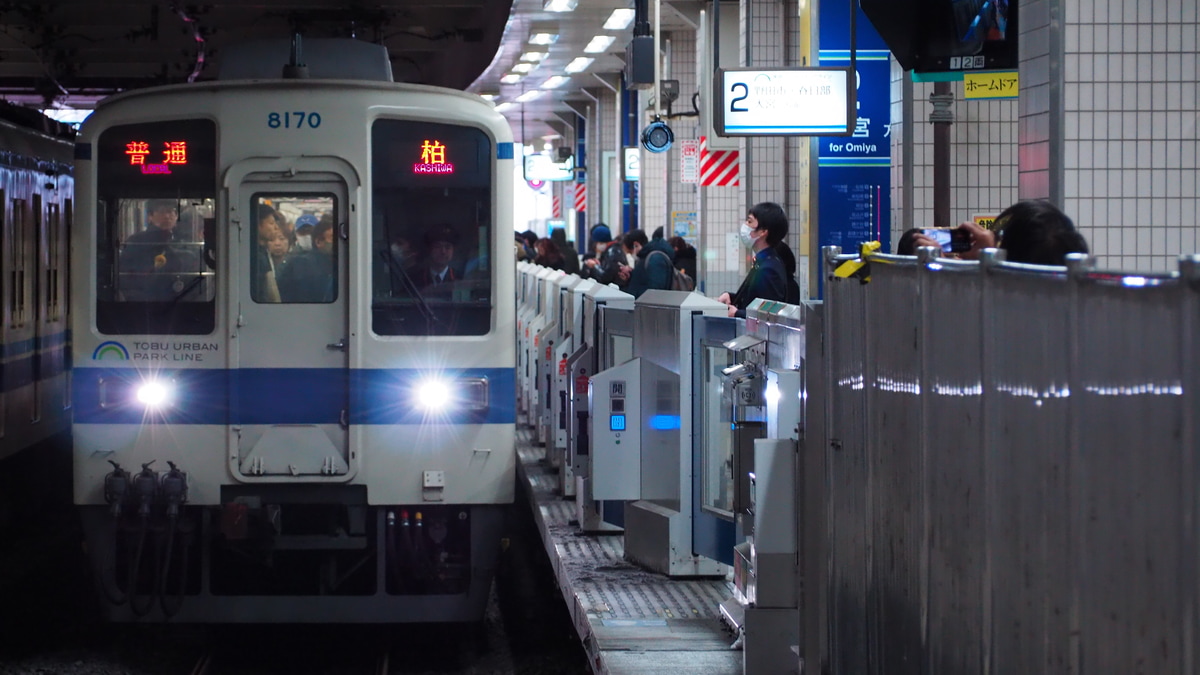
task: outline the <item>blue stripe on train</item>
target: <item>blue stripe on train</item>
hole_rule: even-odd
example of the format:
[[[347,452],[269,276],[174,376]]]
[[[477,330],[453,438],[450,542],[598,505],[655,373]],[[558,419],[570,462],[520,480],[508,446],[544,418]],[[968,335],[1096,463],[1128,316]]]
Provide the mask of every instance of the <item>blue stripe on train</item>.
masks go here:
[[[28,354],[36,349],[41,350],[65,345],[69,341],[70,331],[61,331],[56,333],[0,344],[0,358],[11,358]]]
[[[36,380],[44,380],[54,377],[70,370],[70,352],[64,345],[0,363],[0,391],[7,393],[32,384]]]
[[[487,378],[489,385],[489,404],[486,410],[475,412],[452,411],[428,416],[413,401],[413,388],[431,373],[420,369],[343,370],[339,369],[160,369],[152,374],[132,368],[80,368],[73,370],[74,422],[97,424],[138,424],[148,421],[169,424],[330,424],[339,422],[342,410],[348,407],[350,424],[510,424],[515,422],[515,380],[512,368],[477,368],[439,371],[443,377]],[[171,381],[175,395],[172,404],[150,415],[136,399],[137,387],[150,377]],[[106,405],[101,405],[102,388]],[[347,390],[351,400],[346,404]]]

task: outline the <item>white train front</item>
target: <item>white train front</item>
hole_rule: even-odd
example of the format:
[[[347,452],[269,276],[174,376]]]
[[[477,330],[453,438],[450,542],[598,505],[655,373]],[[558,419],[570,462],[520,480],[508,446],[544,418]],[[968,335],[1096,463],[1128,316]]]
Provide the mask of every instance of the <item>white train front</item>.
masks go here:
[[[511,246],[512,132],[490,105],[470,94],[388,82],[276,79],[165,87],[120,95],[104,102],[85,124],[76,148],[77,221],[72,235],[73,279],[75,499],[83,514],[89,550],[112,619],[169,617],[200,622],[382,622],[475,620],[482,617],[498,549],[504,504],[512,502],[514,486],[514,273]]]

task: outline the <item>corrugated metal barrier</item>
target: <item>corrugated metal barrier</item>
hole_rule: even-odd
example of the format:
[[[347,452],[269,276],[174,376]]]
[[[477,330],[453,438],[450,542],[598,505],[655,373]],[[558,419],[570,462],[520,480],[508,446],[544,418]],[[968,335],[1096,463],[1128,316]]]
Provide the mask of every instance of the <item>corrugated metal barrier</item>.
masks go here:
[[[839,674],[994,673],[1103,673],[1190,674],[1198,672],[1198,541],[1197,425],[1200,378],[1195,354],[1200,323],[1200,256],[1181,260],[1178,274],[1150,276],[1098,272],[1081,256],[1062,269],[1005,263],[990,250],[981,263],[935,259],[925,250],[920,260],[882,255],[869,258],[869,282],[833,276],[833,267],[853,258],[827,248],[824,338],[827,374],[824,514],[812,514],[827,525],[826,640],[819,672]]]

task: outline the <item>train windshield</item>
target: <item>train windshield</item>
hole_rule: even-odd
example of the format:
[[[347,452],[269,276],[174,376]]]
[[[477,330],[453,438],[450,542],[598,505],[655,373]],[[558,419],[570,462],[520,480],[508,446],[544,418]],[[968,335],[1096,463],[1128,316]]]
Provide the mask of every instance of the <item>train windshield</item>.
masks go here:
[[[494,236],[491,216],[494,145],[483,131],[471,127],[405,120],[379,119],[372,127],[372,328],[377,335],[484,335],[491,329],[493,275],[490,254]]]
[[[106,129],[97,141],[97,181],[98,195],[96,226],[97,275],[97,328],[104,334],[209,334],[215,329],[216,259],[215,251],[215,125],[206,119],[124,125]]]

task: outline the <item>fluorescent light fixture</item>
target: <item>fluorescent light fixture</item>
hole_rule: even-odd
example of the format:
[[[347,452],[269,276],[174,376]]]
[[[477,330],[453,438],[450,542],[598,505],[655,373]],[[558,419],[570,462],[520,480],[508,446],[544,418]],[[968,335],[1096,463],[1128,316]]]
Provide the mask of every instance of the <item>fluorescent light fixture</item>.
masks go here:
[[[584,53],[602,53],[608,50],[615,41],[615,36],[597,35],[584,48]]]
[[[551,12],[567,12],[575,10],[579,0],[546,0],[544,6],[544,11]]]
[[[528,73],[532,71],[537,66],[534,64],[522,62],[514,64],[511,70],[516,73]]]
[[[536,32],[531,35],[528,41],[530,44],[537,45],[552,45],[558,40],[559,36],[557,33],[543,32]]]
[[[66,124],[77,126],[94,111],[90,109],[77,109],[69,108],[55,108],[43,109],[41,112],[46,116]]]
[[[495,110],[502,113],[507,110],[512,108],[514,104],[511,102],[505,102],[499,104],[495,106]]]
[[[509,73],[504,75],[500,78],[500,82],[506,84],[514,84],[518,82],[522,79],[521,75],[513,73]]]
[[[564,72],[571,74],[582,72],[590,66],[594,62],[594,58],[586,57],[578,57],[569,62],[564,68]]]
[[[494,102],[497,97],[498,99],[498,94],[494,93],[479,93],[478,95],[485,100],[490,102]]]
[[[538,90],[531,90],[522,94],[514,99],[518,102],[522,103],[526,102],[531,101],[542,95],[542,91]]]
[[[625,30],[635,18],[635,10],[630,8],[618,8],[613,11],[602,27],[607,30]]]
[[[520,57],[520,60],[537,63],[548,57],[548,52],[532,51],[523,53]]]
[[[548,78],[542,85],[541,89],[554,89],[562,86],[570,81],[570,77],[562,75],[558,75]]]

